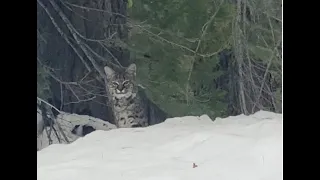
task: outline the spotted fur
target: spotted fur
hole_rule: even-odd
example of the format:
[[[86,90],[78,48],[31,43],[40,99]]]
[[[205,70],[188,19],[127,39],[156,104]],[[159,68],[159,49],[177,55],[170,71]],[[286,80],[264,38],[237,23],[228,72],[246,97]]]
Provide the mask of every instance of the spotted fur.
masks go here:
[[[114,70],[107,66],[104,69],[107,76],[107,83],[106,85],[112,97],[115,121],[117,126],[120,128],[143,127],[150,125],[156,124],[162,122],[166,119],[166,114],[155,105],[151,101],[147,99],[145,95],[138,87],[135,80],[136,76],[136,65],[132,63],[129,67],[116,72]]]

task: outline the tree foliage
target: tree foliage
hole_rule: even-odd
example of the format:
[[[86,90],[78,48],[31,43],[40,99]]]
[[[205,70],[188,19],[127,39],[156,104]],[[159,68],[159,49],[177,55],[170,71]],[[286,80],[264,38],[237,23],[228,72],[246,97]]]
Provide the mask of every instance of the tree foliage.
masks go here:
[[[255,79],[251,84],[247,83],[244,90],[246,94],[245,101],[252,107],[254,103],[261,104],[257,96],[251,97],[253,93],[259,94],[264,72],[271,73],[272,79],[278,83],[275,91],[268,90],[268,93],[277,93],[278,97],[269,94],[264,96],[273,96],[278,100],[282,99],[280,95],[281,87],[281,52],[278,52],[281,41],[281,0],[268,1],[258,0],[241,0],[238,7],[237,2],[224,0],[165,0],[161,1],[135,0],[130,12],[129,26],[130,26],[129,46],[131,50],[131,56],[138,63],[140,83],[147,89],[150,98],[166,111],[175,116],[208,114],[212,117],[230,114],[227,107],[229,103],[227,94],[233,93],[236,97],[234,101],[239,101],[238,95],[240,91],[237,84],[242,74],[245,73],[245,82],[252,75]],[[223,88],[215,83],[226,74],[231,75],[230,71],[221,71],[220,52],[226,49],[232,49],[235,58],[229,60],[230,65],[236,73],[232,75],[234,80],[228,82],[228,88]],[[261,66],[261,74],[257,68],[247,68],[248,61],[256,66]],[[240,62],[237,56],[240,50],[245,63]],[[239,65],[246,66],[239,75]],[[232,103],[239,108],[244,104],[239,103]],[[261,105],[259,109],[273,110]],[[248,87],[253,83],[258,87]],[[271,67],[266,68],[272,59]],[[238,113],[246,113],[239,109]],[[235,88],[235,92],[230,91]],[[264,92],[266,88],[262,88]]]
[[[249,114],[261,109],[270,111],[281,112],[282,92],[282,1],[277,0],[162,0],[132,0],[122,1],[128,13],[126,18],[122,15],[110,13],[110,7],[101,5],[85,7],[86,3],[80,5],[70,4],[64,10],[69,13],[69,17],[82,19],[74,22],[73,26],[77,28],[78,24],[90,24],[89,14],[94,12],[94,19],[108,19],[103,16],[114,17],[114,21],[101,20],[102,27],[107,27],[108,32],[101,32],[97,33],[88,26],[83,26],[83,30],[92,34],[108,34],[108,38],[101,40],[96,40],[92,37],[82,38],[82,43],[89,45],[96,44],[103,45],[103,49],[96,52],[108,62],[117,64],[117,60],[125,62],[124,66],[133,61],[138,65],[138,83],[145,88],[149,98],[162,109],[173,116],[197,115],[208,114],[212,119],[218,116],[235,115],[240,113]],[[50,90],[45,72],[45,67],[38,67],[38,95],[42,96],[44,90]],[[117,27],[129,29],[128,38],[117,38]],[[124,57],[120,51],[129,50],[131,59],[123,61]],[[74,59],[84,56],[82,52],[78,55],[74,54]],[[79,34],[67,34],[69,39]],[[99,57],[90,53],[86,57]],[[79,11],[69,11],[68,8],[75,8]],[[121,6],[121,4],[113,2],[114,6]],[[77,46],[73,49],[86,49]],[[117,59],[113,57],[112,53],[116,54]],[[68,44],[76,44],[74,40]],[[104,50],[111,49],[111,53]],[[103,60],[99,65],[105,64]],[[66,0],[61,2],[70,3]],[[85,60],[79,61],[78,65]],[[95,60],[89,58],[91,62]]]

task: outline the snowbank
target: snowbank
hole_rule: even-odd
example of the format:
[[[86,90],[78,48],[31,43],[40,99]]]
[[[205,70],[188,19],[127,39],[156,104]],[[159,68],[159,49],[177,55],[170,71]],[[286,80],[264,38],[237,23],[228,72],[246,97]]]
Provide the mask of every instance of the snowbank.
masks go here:
[[[60,113],[55,120],[55,124],[53,126],[56,131],[56,133],[49,127],[44,127],[44,123],[42,118],[41,111],[37,108],[37,149],[40,150],[49,146],[49,136],[53,144],[67,143],[65,137],[70,142],[76,141],[79,137],[78,135],[71,133],[75,126],[79,125],[81,129],[85,125],[93,127],[95,129],[107,131],[116,128],[116,126],[110,123],[97,118],[92,117],[85,115],[72,114],[63,112]]]
[[[108,179],[117,180],[240,180],[282,180],[282,115],[261,111],[248,117],[243,115],[222,119],[218,118],[213,123],[208,116],[172,118],[163,123],[145,128],[127,129],[115,129],[108,131],[96,131],[68,145],[62,144],[52,145],[38,152],[37,172],[38,180],[104,180]]]

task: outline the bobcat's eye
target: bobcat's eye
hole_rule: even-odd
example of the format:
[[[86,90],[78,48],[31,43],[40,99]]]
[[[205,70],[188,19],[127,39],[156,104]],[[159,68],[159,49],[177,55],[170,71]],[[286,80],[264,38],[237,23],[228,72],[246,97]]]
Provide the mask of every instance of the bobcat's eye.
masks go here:
[[[117,87],[119,85],[118,82],[113,81],[112,84],[113,87]]]
[[[128,86],[129,85],[129,81],[125,81],[124,83],[123,81],[123,86]]]

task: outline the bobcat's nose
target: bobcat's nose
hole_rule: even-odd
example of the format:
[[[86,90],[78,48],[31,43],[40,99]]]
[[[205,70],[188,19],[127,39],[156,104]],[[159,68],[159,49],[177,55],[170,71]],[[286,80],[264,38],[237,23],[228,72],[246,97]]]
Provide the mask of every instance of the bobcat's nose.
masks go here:
[[[118,85],[117,89],[120,89],[118,90],[123,91],[124,87],[124,86],[120,84],[121,85]]]

